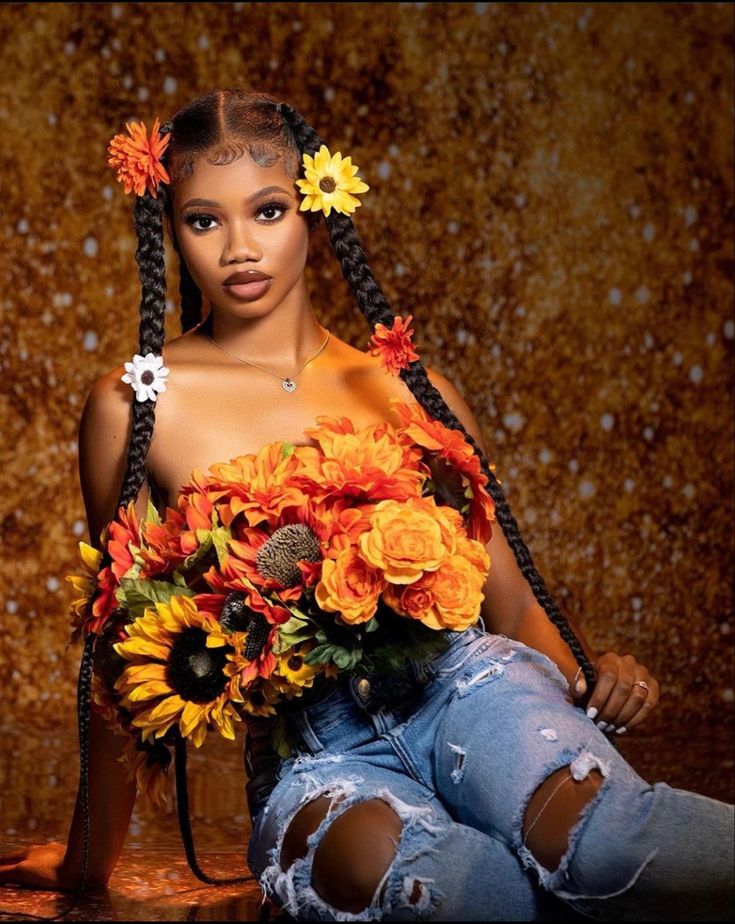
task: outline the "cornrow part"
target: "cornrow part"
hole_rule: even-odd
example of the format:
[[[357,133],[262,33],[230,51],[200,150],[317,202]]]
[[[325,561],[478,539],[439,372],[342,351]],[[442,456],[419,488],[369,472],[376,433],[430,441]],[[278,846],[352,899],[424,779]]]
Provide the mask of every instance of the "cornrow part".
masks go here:
[[[581,668],[590,692],[596,683],[595,672],[572,628],[556,606],[542,578],[535,567],[529,550],[525,544],[500,486],[478,444],[451,410],[440,393],[430,381],[422,362],[419,358],[399,374],[419,403],[433,419],[461,432],[476,454],[487,480],[488,489],[495,503],[497,519],[515,556],[518,566],[538,601],[569,647]],[[333,211],[325,219],[332,247],[357,303],[373,330],[379,322],[390,328],[395,316],[369,265],[367,257],[350,216]],[[295,142],[300,155],[306,153],[313,156],[324,142],[318,134],[293,107],[281,103],[279,108],[284,124],[284,135]]]

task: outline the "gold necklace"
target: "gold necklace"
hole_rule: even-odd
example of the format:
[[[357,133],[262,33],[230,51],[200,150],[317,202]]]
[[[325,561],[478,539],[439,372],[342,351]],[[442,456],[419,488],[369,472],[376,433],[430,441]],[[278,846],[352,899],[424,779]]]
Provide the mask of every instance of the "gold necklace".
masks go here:
[[[298,371],[294,376],[285,378],[252,362],[242,359],[223,347],[207,334],[202,331],[207,338],[217,347],[239,361],[246,364],[251,365],[279,378],[281,381],[283,389],[290,393],[294,391],[296,387],[295,378],[303,369],[319,355],[326,346],[330,336],[331,332],[327,330],[327,335],[324,341],[318,350]]]

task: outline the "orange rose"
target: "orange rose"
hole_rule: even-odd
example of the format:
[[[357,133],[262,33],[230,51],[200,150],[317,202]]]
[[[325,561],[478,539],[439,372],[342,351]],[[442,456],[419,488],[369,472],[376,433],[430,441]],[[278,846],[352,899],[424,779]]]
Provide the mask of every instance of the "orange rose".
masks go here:
[[[421,620],[434,629],[444,628],[456,631],[461,631],[476,622],[481,602],[484,598],[483,587],[483,576],[467,559],[460,555],[453,555],[443,562],[441,568],[427,577],[430,589],[434,597],[434,609]]]
[[[379,572],[365,563],[353,546],[343,551],[335,559],[327,558],[323,562],[321,579],[315,589],[315,600],[321,609],[328,612],[339,612],[342,620],[350,625],[369,621],[376,612],[379,594],[386,584]]]
[[[404,502],[385,500],[376,504],[370,516],[371,529],[360,535],[358,542],[361,555],[368,564],[382,571],[386,580],[396,584],[409,584],[419,579],[425,571],[435,571],[444,557],[455,550],[454,530],[456,522],[447,508],[440,510],[431,497],[410,499]]]
[[[401,615],[423,622],[425,614],[431,612],[434,606],[434,599],[426,579],[421,579],[409,585],[388,585],[382,595],[383,601],[392,609]]]
[[[483,583],[484,583],[491,565],[491,561],[488,553],[482,542],[476,539],[471,539],[464,536],[457,536],[457,554],[462,556],[470,562],[477,571],[481,574]]]

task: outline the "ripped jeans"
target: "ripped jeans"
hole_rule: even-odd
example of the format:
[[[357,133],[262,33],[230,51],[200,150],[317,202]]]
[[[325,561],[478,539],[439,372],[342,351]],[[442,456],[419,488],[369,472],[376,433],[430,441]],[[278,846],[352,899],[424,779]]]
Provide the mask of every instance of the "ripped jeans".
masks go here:
[[[451,647],[425,662],[410,662],[410,674],[425,684],[414,699],[392,707],[374,708],[370,678],[343,678],[320,699],[287,716],[287,728],[296,752],[286,759],[265,760],[248,783],[253,825],[247,860],[266,894],[297,920],[561,920],[591,918],[606,920],[731,920],[733,894],[733,806],[661,783],[649,784],[635,772],[581,708],[569,700],[566,680],[548,656],[502,635],[486,634],[479,626],[451,634]],[[358,801],[377,798],[389,804],[403,823],[395,854],[368,907],[355,914],[332,906],[313,888],[311,874],[315,851],[331,822]],[[582,779],[596,768],[603,781],[570,830],[567,848],[555,870],[546,869],[523,843],[523,814],[534,791],[551,773],[567,765],[574,779]],[[332,797],[327,814],[307,840],[307,853],[283,870],[280,864],[281,847],[288,824],[307,802],[324,795]]]

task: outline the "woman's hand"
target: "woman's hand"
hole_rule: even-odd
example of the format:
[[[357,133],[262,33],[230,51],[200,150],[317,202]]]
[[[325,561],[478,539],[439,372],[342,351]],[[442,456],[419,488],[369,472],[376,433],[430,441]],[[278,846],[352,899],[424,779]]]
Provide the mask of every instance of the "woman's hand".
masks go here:
[[[63,861],[66,853],[66,845],[58,842],[50,842],[45,844],[26,846],[0,857],[0,884],[13,884],[32,888],[65,891],[74,889],[77,883],[69,871],[65,869]]]
[[[594,662],[597,678],[595,686],[587,704],[587,713],[606,734],[622,734],[644,722],[659,702],[660,684],[632,655],[619,655],[613,652],[606,652]],[[582,700],[587,694],[587,684],[580,670],[571,687],[570,693],[575,700]]]

